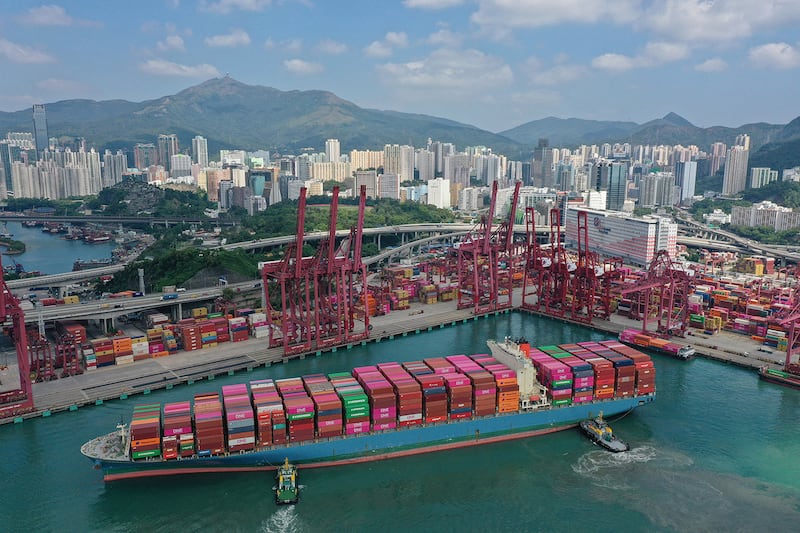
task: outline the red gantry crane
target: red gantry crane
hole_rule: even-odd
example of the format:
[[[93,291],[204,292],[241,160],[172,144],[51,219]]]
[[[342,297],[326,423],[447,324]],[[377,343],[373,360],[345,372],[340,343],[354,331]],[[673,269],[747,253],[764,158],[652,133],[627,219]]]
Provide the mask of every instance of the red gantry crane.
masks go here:
[[[310,266],[313,258],[304,258],[303,254],[306,201],[306,188],[302,187],[300,192],[295,240],[287,246],[283,259],[266,263],[262,270],[263,289],[265,293],[267,322],[269,326],[269,347],[283,346],[285,355],[289,356],[311,350],[312,342],[312,321]],[[271,298],[277,298],[277,304],[273,302]]]
[[[491,200],[487,214],[482,217],[480,227],[477,232],[472,232],[464,238],[457,249],[458,294],[457,309],[472,308],[475,315],[511,306],[512,277],[510,256],[513,249],[513,225],[519,193],[520,183],[516,183],[509,214],[509,219],[499,227],[496,233],[491,232],[495,211],[498,186],[496,180],[492,187]],[[498,267],[501,257],[505,259],[505,265],[508,270],[507,283],[499,284]],[[502,290],[504,298],[500,301],[497,294]]]
[[[34,409],[30,363],[28,355],[24,313],[17,298],[11,292],[4,279],[0,275],[0,313],[2,313],[3,331],[10,336],[15,346],[17,361],[18,376],[13,376],[8,365],[4,364],[0,374],[0,418],[8,418],[29,412]],[[2,273],[2,264],[0,260],[0,273]]]
[[[621,292],[622,296],[630,295],[631,303],[631,318],[642,320],[642,331],[647,331],[648,320],[654,316],[657,320],[657,333],[668,335],[685,336],[688,318],[688,297],[691,289],[689,276],[672,261],[666,250],[659,250],[651,263],[646,275],[630,287],[624,288]]]

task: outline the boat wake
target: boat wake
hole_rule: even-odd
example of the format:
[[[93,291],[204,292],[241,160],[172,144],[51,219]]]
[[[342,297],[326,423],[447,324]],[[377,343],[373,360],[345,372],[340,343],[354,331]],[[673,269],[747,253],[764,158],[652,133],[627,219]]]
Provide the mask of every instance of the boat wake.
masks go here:
[[[657,456],[657,450],[651,446],[639,446],[626,452],[612,453],[602,450],[596,450],[583,454],[572,466],[573,471],[582,476],[592,479],[594,484],[611,489],[623,490],[630,488],[628,484],[624,483],[625,476],[618,475],[621,469],[625,469],[654,460]]]
[[[262,533],[298,533],[306,530],[296,512],[296,508],[293,506],[282,506],[275,511],[270,518],[263,523],[261,530]]]

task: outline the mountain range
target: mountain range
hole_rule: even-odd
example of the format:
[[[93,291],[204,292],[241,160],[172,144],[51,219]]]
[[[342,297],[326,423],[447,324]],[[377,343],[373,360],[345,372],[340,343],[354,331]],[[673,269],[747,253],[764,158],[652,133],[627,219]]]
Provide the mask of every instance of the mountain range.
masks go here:
[[[49,133],[51,137],[83,137],[97,149],[131,149],[136,142],[155,142],[159,133],[177,133],[181,147],[190,147],[192,136],[201,135],[207,138],[210,153],[226,148],[267,149],[275,153],[297,153],[305,149],[321,151],[327,138],[338,138],[344,152],[354,149],[382,149],[385,144],[408,144],[424,146],[428,138],[453,143],[460,149],[466,146],[485,145],[514,159],[527,159],[540,138],[549,138],[550,146],[573,147],[582,144],[625,142],[633,144],[694,144],[706,151],[713,142],[720,141],[730,145],[739,133],[749,133],[753,153],[763,145],[767,153],[791,159],[791,147],[800,140],[800,116],[785,126],[765,123],[747,124],[736,128],[722,127],[699,128],[675,113],[641,124],[631,122],[549,118],[537,120],[497,133],[447,119],[426,115],[362,108],[327,91],[283,91],[264,86],[248,85],[228,77],[210,79],[172,95],[142,102],[69,100],[46,104]],[[13,112],[0,112],[0,131],[31,131],[32,117],[30,109]]]

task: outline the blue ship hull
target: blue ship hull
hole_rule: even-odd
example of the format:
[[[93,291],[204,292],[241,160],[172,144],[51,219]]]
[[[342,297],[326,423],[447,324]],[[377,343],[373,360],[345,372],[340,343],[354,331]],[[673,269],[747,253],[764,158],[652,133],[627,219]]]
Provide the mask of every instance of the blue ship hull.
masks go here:
[[[212,457],[197,457],[167,460],[158,459],[130,461],[115,461],[95,459],[96,467],[103,469],[105,481],[132,478],[214,472],[273,470],[287,459],[291,462],[304,467],[321,467],[364,462],[536,436],[573,427],[583,420],[597,416],[600,411],[608,418],[654,401],[655,393],[645,396],[605,400],[526,412],[521,412],[417,426],[269,447],[257,450]]]

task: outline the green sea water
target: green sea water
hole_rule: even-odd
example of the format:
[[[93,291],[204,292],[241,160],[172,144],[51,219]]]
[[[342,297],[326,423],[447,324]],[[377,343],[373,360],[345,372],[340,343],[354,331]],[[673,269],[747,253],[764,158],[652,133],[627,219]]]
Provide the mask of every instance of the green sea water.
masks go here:
[[[389,360],[403,361],[432,356],[486,352],[485,339],[524,334],[535,345],[606,339],[601,333],[540,318],[514,313],[266,368],[137,397],[0,427],[0,532],[76,531],[165,532],[208,531],[242,532],[305,531],[479,531],[714,532],[755,531],[784,532],[800,530],[800,392],[760,382],[754,372],[701,359],[684,362],[656,356],[658,400],[614,422],[614,430],[633,446],[629,453],[612,455],[598,449],[575,430],[529,439],[358,465],[300,471],[301,501],[296,507],[276,507],[271,495],[271,473],[219,474],[123,481],[106,484],[78,450],[83,441],[111,430],[122,415],[128,420],[134,403],[175,401],[228,384],[269,377],[281,378],[315,372],[333,372]]]

